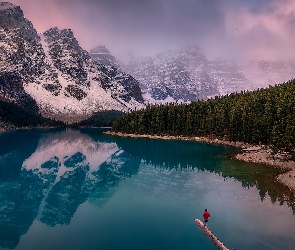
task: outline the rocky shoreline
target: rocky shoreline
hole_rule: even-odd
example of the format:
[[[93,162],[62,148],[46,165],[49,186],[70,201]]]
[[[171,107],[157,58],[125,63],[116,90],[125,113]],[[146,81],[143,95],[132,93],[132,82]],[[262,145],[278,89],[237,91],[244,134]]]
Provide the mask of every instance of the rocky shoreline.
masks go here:
[[[125,134],[124,133],[108,131],[104,133],[115,136],[138,138],[163,139],[161,140],[181,140],[194,141],[212,144],[217,144],[222,145],[233,146],[241,149],[241,153],[235,155],[235,159],[243,161],[248,162],[263,164],[278,168],[286,171],[284,173],[277,176],[277,181],[278,181],[289,188],[295,195],[295,162],[288,153],[284,152],[280,152],[276,154],[272,154],[272,150],[268,146],[264,145],[254,145],[246,143],[240,142],[234,142],[225,140],[221,140],[216,138],[212,139],[205,137],[195,137],[173,136],[162,135],[164,136],[153,135]]]
[[[2,132],[10,130],[15,130],[16,128],[16,127],[10,124],[6,123],[5,123],[0,120],[0,132]]]
[[[4,124],[0,122],[0,133],[2,132],[11,131],[20,130],[37,129],[44,129],[57,128],[55,127],[49,126],[45,126],[29,127],[17,127],[13,125],[8,124]]]

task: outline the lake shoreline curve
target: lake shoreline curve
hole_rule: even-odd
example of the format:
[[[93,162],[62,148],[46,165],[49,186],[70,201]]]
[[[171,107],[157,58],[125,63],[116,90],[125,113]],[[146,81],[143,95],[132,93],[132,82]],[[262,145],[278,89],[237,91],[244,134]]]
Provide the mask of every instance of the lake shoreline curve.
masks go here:
[[[155,139],[168,140],[180,140],[200,142],[204,143],[220,145],[231,146],[241,149],[241,152],[235,155],[234,159],[246,162],[257,163],[266,165],[271,166],[285,171],[276,177],[276,181],[277,181],[288,187],[295,195],[295,161],[291,159],[291,155],[286,152],[279,152],[276,154],[272,154],[272,151],[270,147],[266,145],[257,145],[241,142],[236,142],[214,138],[202,137],[173,136],[163,135],[132,134],[127,134],[119,132],[105,131],[107,132],[103,132],[108,135],[124,137],[141,138]]]

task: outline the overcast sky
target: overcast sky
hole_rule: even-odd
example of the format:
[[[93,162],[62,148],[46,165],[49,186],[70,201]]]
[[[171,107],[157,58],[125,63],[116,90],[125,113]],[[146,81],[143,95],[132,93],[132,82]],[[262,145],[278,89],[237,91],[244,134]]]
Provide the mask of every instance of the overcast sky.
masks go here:
[[[138,55],[151,55],[171,49],[175,49],[190,45],[198,45],[205,54],[211,58],[220,57],[238,59],[268,59],[272,60],[283,59],[293,59],[295,55],[295,0],[45,0],[10,0],[10,2],[21,7],[26,18],[30,20],[39,33],[43,32],[52,27],[57,27],[61,29],[68,28],[72,29],[82,48],[89,50],[94,47],[101,44],[105,45],[114,55],[120,59],[129,54]]]

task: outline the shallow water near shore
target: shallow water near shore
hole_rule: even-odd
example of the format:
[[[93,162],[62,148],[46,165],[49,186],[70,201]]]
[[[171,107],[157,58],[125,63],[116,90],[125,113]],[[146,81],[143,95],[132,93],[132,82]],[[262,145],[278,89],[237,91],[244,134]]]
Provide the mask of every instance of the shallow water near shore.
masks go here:
[[[294,196],[291,191],[275,181],[278,170],[266,166],[235,161],[225,157],[234,153],[235,148],[184,141],[169,141],[113,137],[102,133],[105,129],[49,129],[6,132],[0,133],[0,249],[164,249],[216,249],[212,242],[196,224],[193,219],[202,217],[203,209],[207,208],[211,214],[208,228],[230,249],[294,249],[295,241],[294,237],[295,233]]]

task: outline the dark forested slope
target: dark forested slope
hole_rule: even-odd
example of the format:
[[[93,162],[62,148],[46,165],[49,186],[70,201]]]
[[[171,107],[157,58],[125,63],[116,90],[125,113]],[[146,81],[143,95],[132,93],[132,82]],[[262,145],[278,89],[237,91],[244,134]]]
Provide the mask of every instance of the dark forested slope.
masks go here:
[[[49,126],[64,126],[63,122],[56,121],[46,118],[43,117],[36,112],[36,110],[30,109],[30,106],[27,108],[17,104],[0,98],[0,122],[1,122],[7,126],[12,128],[17,127],[26,127]]]
[[[93,127],[111,127],[115,120],[116,120],[123,116],[124,114],[123,112],[114,110],[108,110],[110,111],[106,111],[96,112],[89,118],[85,120],[73,125],[74,126]]]
[[[205,101],[200,101],[189,104],[170,104],[154,106],[149,106],[144,109],[130,113],[117,120],[112,127],[112,131],[127,133],[146,134],[169,135],[198,136],[212,136],[234,141],[241,141],[251,143],[261,143],[271,145],[275,149],[293,150],[295,145],[295,79],[291,81],[265,89],[261,89],[251,92],[244,92],[232,94]]]

